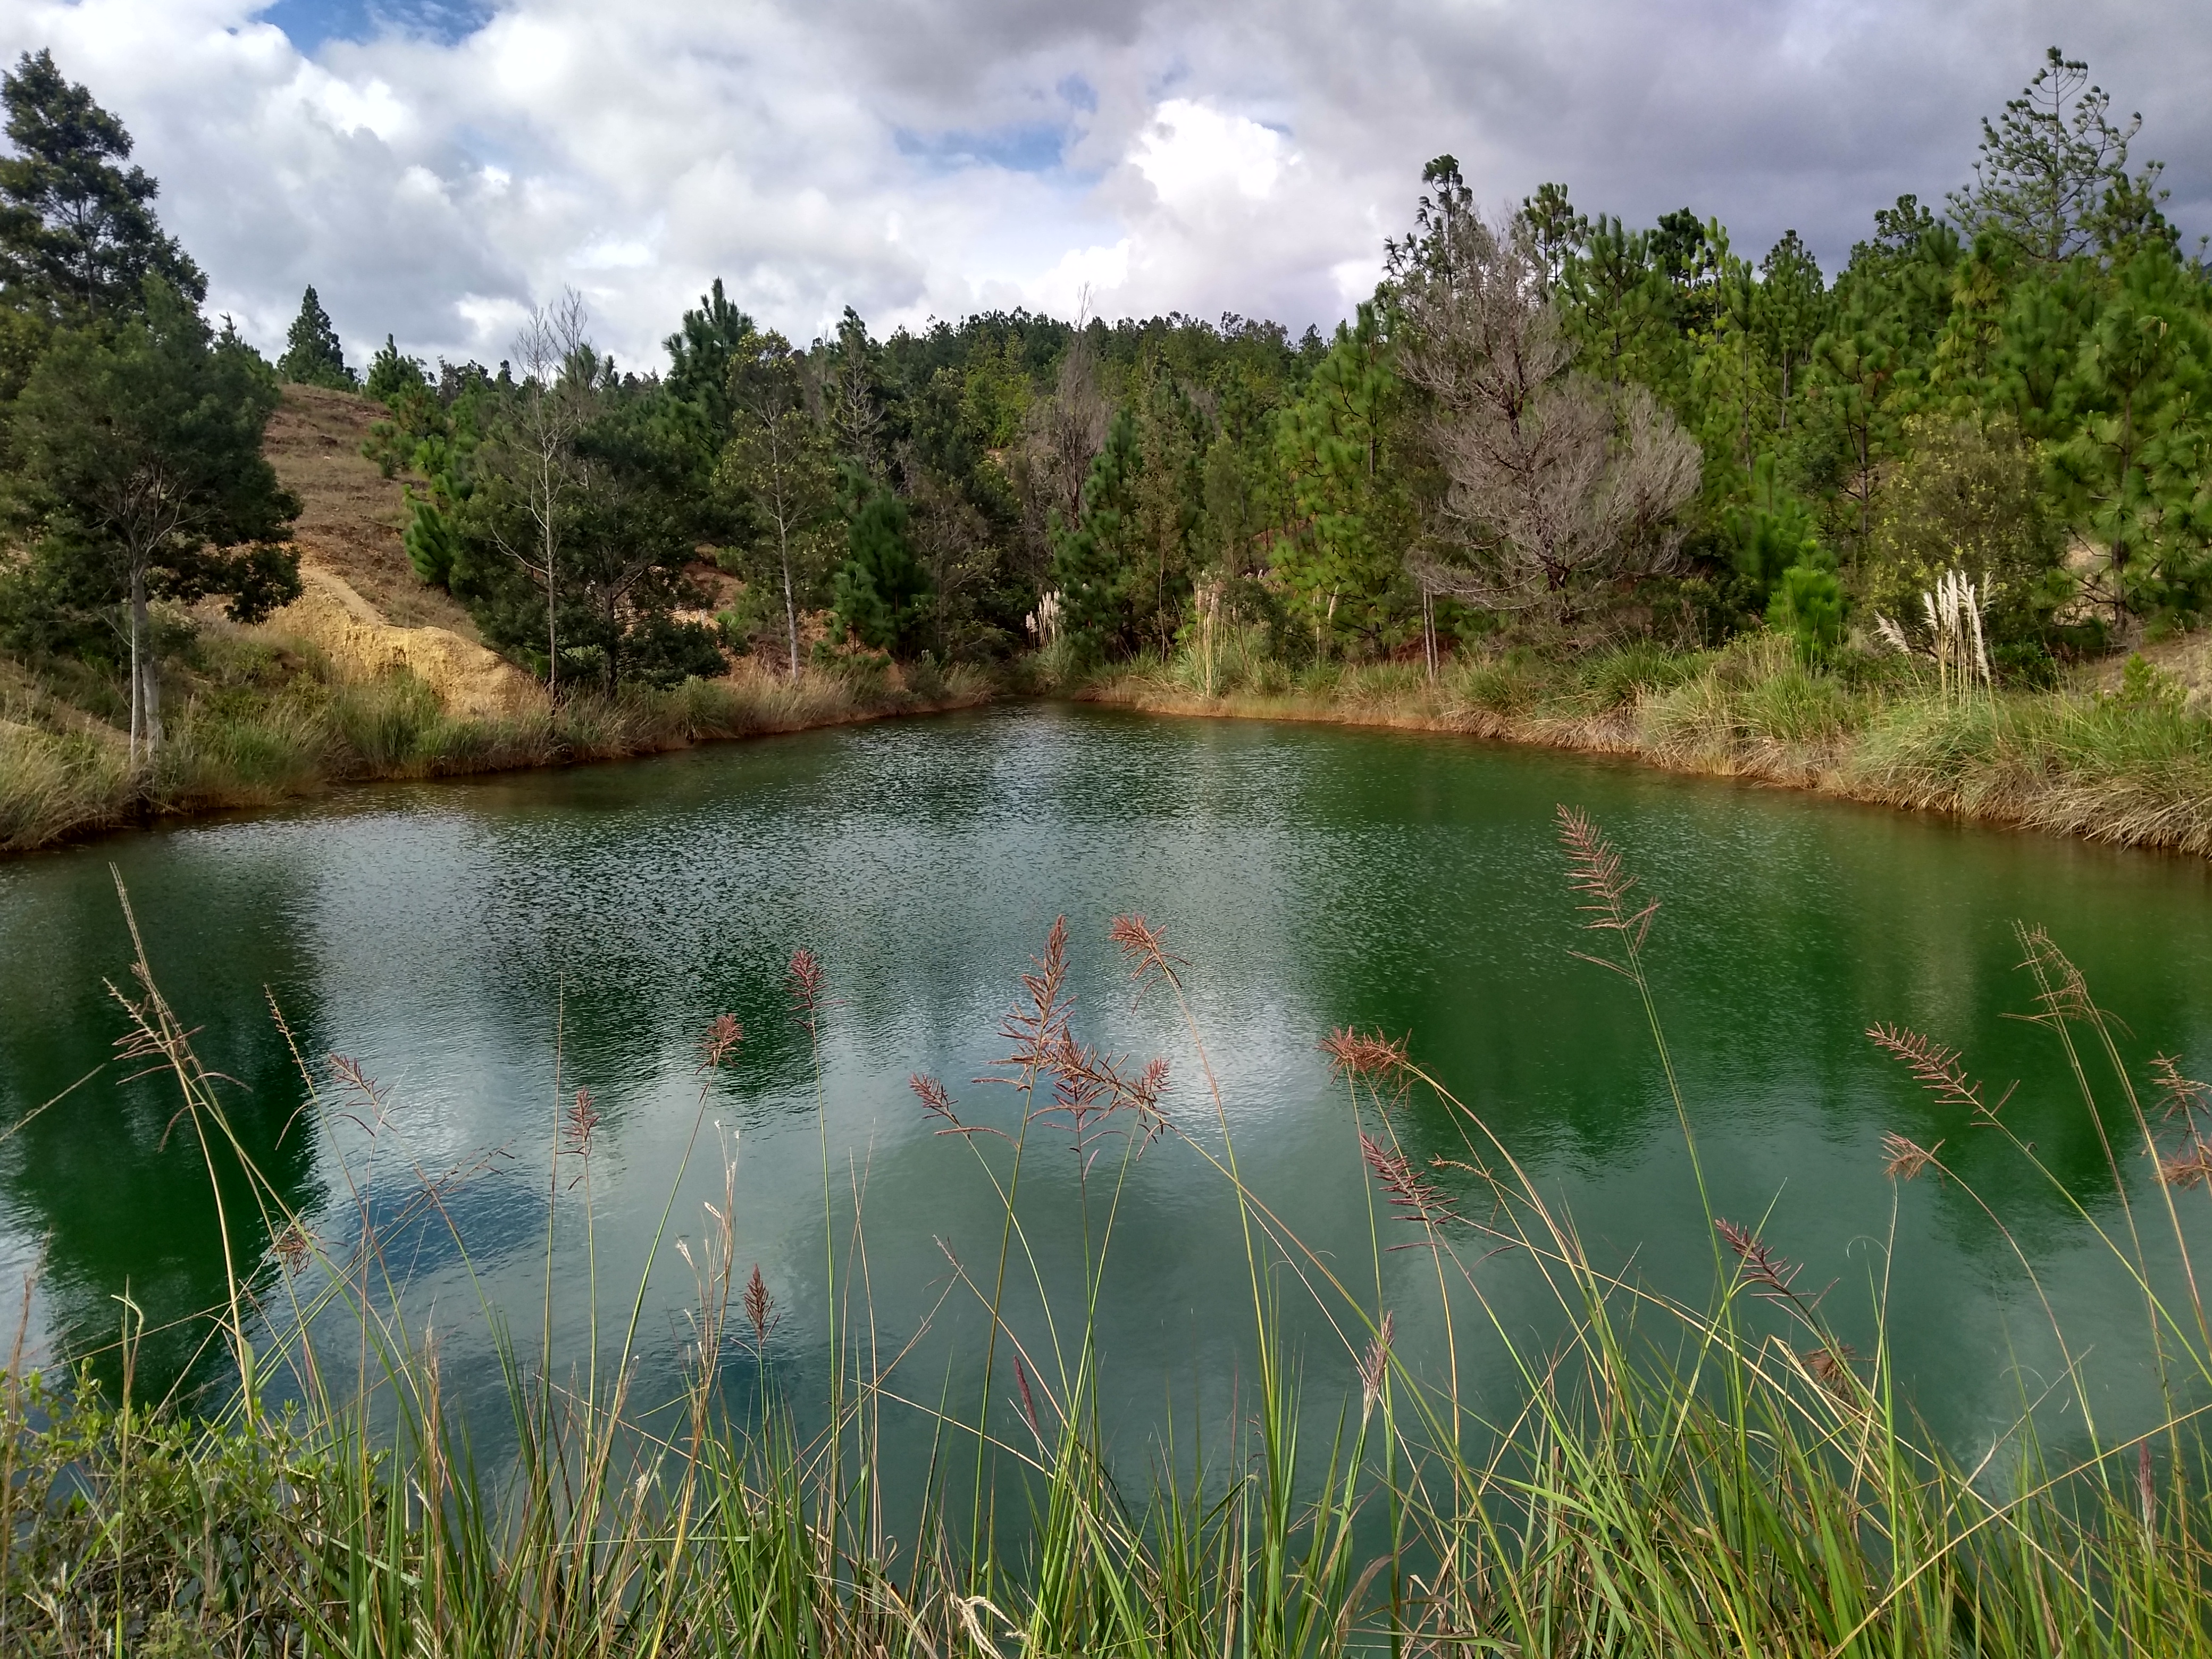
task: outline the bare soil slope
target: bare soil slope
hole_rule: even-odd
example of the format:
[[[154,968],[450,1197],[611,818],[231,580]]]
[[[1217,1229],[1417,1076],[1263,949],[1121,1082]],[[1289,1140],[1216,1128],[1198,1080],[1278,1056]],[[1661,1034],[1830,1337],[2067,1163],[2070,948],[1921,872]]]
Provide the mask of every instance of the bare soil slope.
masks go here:
[[[465,609],[441,591],[424,586],[415,578],[402,542],[405,510],[400,482],[384,478],[361,451],[371,424],[384,413],[380,405],[364,396],[289,384],[265,437],[264,452],[283,482],[304,504],[294,533],[305,565],[321,568],[337,576],[389,623],[404,628],[437,627],[480,645],[480,637]]]
[[[269,428],[264,449],[281,479],[302,501],[294,539],[301,552],[303,597],[270,619],[270,630],[306,639],[318,647],[349,678],[373,678],[403,667],[428,684],[452,714],[481,719],[524,714],[544,702],[534,680],[483,647],[471,617],[447,593],[423,586],[414,574],[402,541],[405,507],[400,483],[384,478],[362,453],[362,441],[382,411],[375,402],[353,394],[295,385],[284,388],[284,400]]]

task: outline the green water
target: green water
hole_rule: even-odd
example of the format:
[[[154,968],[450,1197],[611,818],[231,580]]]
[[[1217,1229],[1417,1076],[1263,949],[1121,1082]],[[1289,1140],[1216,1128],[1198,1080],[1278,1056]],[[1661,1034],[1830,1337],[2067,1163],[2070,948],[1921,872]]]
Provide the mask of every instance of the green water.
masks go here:
[[[553,1188],[557,1346],[579,1364],[587,1328],[580,1170],[549,1181],[556,1061],[602,1112],[589,1182],[607,1323],[617,1329],[696,1119],[697,1034],[726,1011],[747,1030],[737,1066],[710,1082],[702,1149],[678,1193],[672,1232],[696,1237],[726,1143],[738,1156],[737,1249],[777,1296],[770,1364],[797,1397],[824,1365],[823,1152],[807,1036],[787,1006],[783,964],[803,945],[826,964],[832,1002],[819,1023],[833,1212],[842,1240],[858,1201],[867,1251],[842,1286],[893,1350],[927,1323],[902,1385],[924,1401],[971,1379],[978,1322],[946,1260],[990,1261],[998,1211],[966,1143],[934,1135],[907,1087],[910,1072],[942,1075],[979,1121],[1008,1123],[1011,1103],[967,1081],[993,1070],[1016,976],[1058,914],[1070,919],[1081,1032],[1113,1049],[1170,1059],[1178,1119],[1210,1139],[1212,1118],[1188,1042],[1157,1000],[1135,1006],[1103,936],[1113,915],[1139,910],[1166,927],[1182,956],[1247,1179],[1309,1243],[1371,1285],[1365,1185],[1346,1106],[1314,1045],[1340,1023],[1411,1033],[1414,1053],[1487,1117],[1595,1243],[1695,1295],[1713,1259],[1656,1057],[1629,987],[1583,963],[1551,820],[1559,802],[1584,806],[1615,836],[1660,909],[1650,950],[1659,999],[1722,1212],[1764,1225],[1851,1333],[1887,1264],[1900,1362],[1929,1420],[1971,1446],[2057,1378],[2057,1348],[1989,1203],[2028,1254],[2115,1417],[2151,1410],[2139,1309],[2056,1189],[1997,1139],[1918,1092],[1861,1034],[1893,1019],[1961,1046],[1995,1092],[2021,1079],[2006,1117],[2104,1221],[2118,1214],[2097,1137],[2042,1030],[2002,1018],[2029,1002],[2012,922],[2044,923],[2133,1030],[2133,1051],[2212,1057],[2212,871],[2204,863],[1972,827],[1462,739],[1030,707],[721,746],[621,766],[343,792],[298,809],[137,834],[0,866],[0,1099],[9,1121],[93,1075],[0,1146],[0,1285],[36,1272],[33,1351],[95,1354],[113,1339],[126,1293],[148,1322],[143,1372],[171,1376],[194,1363],[223,1273],[206,1172],[159,1079],[131,1079],[112,1054],[129,952],[110,866],[130,889],[160,981],[231,1092],[243,1139],[335,1254],[377,1220],[410,1331],[436,1330],[457,1391],[483,1406],[497,1392],[480,1310],[488,1301],[535,1344]],[[1249,1291],[1233,1207],[1188,1149],[1162,1142],[1137,1165],[1122,1206],[1100,1316],[1119,1427],[1156,1425],[1166,1400],[1218,1400],[1249,1358]],[[1030,1238],[1056,1294],[1073,1292],[1080,1249],[1073,1156],[1055,1149],[1026,1172]],[[347,1054],[378,1081],[384,1106],[317,1128],[267,1000],[275,999],[311,1061]],[[669,1257],[649,1285],[640,1340],[648,1380],[673,1374],[690,1277]],[[1415,1364],[1440,1365],[1432,1268],[1407,1251],[1383,1268]],[[1930,1178],[1896,1189],[1881,1173],[1884,1130],[1938,1142],[1980,1198]],[[1346,1370],[1340,1344],[1285,1291],[1308,1385],[1331,1395]],[[1540,1332],[1546,1310],[1505,1263],[1492,1267],[1503,1317]],[[1493,1340],[1462,1351],[1469,1386],[1496,1404],[1510,1390]],[[1404,1127],[1418,1152],[1465,1157],[1450,1126],[1423,1108]],[[413,1169],[450,1179],[439,1218],[409,1222]]]

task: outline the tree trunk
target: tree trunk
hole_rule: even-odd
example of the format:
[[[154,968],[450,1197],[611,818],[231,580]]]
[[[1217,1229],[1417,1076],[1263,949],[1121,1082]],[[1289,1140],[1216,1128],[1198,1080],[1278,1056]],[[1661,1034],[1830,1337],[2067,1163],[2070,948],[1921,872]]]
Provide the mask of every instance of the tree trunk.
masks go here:
[[[150,635],[145,565],[134,560],[129,583],[131,634],[131,760],[135,766],[142,758],[150,760],[161,738],[159,704],[159,683]]]
[[[549,702],[557,702],[558,689],[557,609],[557,586],[556,577],[556,546],[552,530],[549,494],[547,519],[543,542],[547,586],[549,637]]]
[[[795,680],[799,672],[799,644],[796,621],[796,611],[787,529],[781,517],[778,523],[780,552],[784,592],[786,601],[790,672],[791,678]]]

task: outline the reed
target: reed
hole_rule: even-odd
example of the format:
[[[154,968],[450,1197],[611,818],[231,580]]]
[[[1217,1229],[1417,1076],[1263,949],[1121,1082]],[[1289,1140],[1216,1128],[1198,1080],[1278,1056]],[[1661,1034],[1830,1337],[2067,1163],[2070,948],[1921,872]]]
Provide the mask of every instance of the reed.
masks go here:
[[[2140,1076],[2125,1062],[2125,1034],[2048,938],[2022,930],[2027,1017],[2047,1029],[2058,1079],[2104,1141],[2112,1200],[2096,1209],[2042,1164],[1958,1053],[1928,1035],[1883,1025],[1867,1036],[1976,1133],[2003,1139],[2140,1291],[2141,1363],[2160,1378],[2166,1417],[2108,1432],[2074,1350],[2058,1382],[2081,1427],[2062,1449],[2034,1403],[1969,1468],[1911,1418],[1883,1315],[1897,1248],[1893,1207],[1866,1350],[1855,1349],[1760,1220],[1715,1211],[1659,1012],[1650,901],[1597,825],[1562,808],[1559,836],[1588,959],[1640,1010],[1675,1107],[1713,1256],[1709,1294],[1685,1300],[1593,1247],[1504,1138],[1422,1066],[1410,1041],[1341,1029],[1322,1042],[1343,1093],[1347,1151],[1369,1170],[1369,1260],[1322,1255],[1239,1176],[1236,1139],[1171,943],[1141,916],[1112,924],[1130,989],[1194,1043],[1199,1078],[1097,1048],[1078,1028],[1064,921],[1052,928],[1001,1025],[1000,1109],[982,1114],[917,1075],[915,1110],[971,1157],[1000,1204],[994,1258],[951,1263],[950,1291],[982,1314],[988,1351],[977,1396],[927,1407],[939,1444],[919,1516],[894,1528],[879,1474],[885,1406],[914,1407],[869,1301],[865,1230],[833,1225],[836,1163],[822,1121],[830,1349],[803,1399],[777,1370],[775,1294],[748,1257],[735,1153],[705,1133],[714,1076],[744,1062],[744,1033],[726,1016],[701,1033],[694,1152],[719,1151],[719,1180],[697,1233],[670,1243],[673,1188],[635,1281],[603,1329],[591,1194],[599,1119],[589,1094],[562,1091],[546,1149],[546,1342],[498,1341],[516,1452],[486,1468],[448,1399],[440,1348],[403,1319],[395,1238],[444,1218],[455,1174],[411,1162],[378,1085],[349,1061],[302,1062],[303,1118],[325,1135],[352,1244],[337,1252],[243,1160],[223,1101],[141,952],[123,989],[127,1059],[170,1075],[187,1145],[246,1183],[216,1182],[231,1291],[207,1320],[236,1386],[200,1413],[136,1398],[126,1301],[119,1400],[42,1374],[16,1343],[0,1394],[0,1647],[21,1654],[835,1655],[1538,1653],[1652,1656],[2212,1653],[2212,1470],[2202,1425],[2212,1394],[2212,1335],[2189,1247],[2212,1157],[2212,1093],[2164,1057]],[[1103,1431],[1098,1316],[1132,1170],[1158,1156],[1210,1170],[1242,1225],[1255,1371],[1212,1456],[1185,1455],[1171,1419],[1142,1479]],[[693,1279],[679,1384],[670,1401],[642,1405],[635,1346],[647,1275],[667,1249]],[[1382,1262],[1408,1247],[1436,1284],[1442,1364],[1409,1362]],[[553,1352],[553,1228],[584,1230],[588,1352]],[[824,965],[802,951],[788,968],[792,1011],[816,1055],[837,1006]],[[1075,1153],[1083,1201],[1051,1215],[1021,1201],[1024,1170],[1056,1151]],[[1983,1204],[1942,1151],[1891,1135],[1882,1151],[1893,1182],[1942,1181]],[[1343,1348],[1294,1366],[1284,1337],[1287,1296],[1310,1298]],[[1461,1357],[1479,1345],[1518,1378],[1509,1399],[1472,1397]],[[1423,1161],[1403,1138],[1414,1114],[1453,1126],[1462,1156]],[[1072,1242],[1083,1271],[1057,1302],[1039,1261]],[[1535,1336],[1505,1273],[1551,1299],[1549,1333]],[[732,1370],[754,1376],[757,1407],[732,1407]],[[2033,1262],[1990,1212],[2031,1288]],[[375,1142],[376,1174],[344,1139]]]

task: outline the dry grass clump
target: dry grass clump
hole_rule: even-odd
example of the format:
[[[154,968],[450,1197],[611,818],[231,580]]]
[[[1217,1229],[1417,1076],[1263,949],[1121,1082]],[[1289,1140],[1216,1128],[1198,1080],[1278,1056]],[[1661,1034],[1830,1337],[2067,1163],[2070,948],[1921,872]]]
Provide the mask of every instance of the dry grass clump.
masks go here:
[[[118,748],[85,736],[64,735],[0,718],[0,853],[46,846],[120,822],[134,797],[127,766]]]
[[[825,1348],[785,1369],[778,1294],[744,1239],[742,1183],[728,1146],[697,1233],[672,1240],[673,1185],[620,1324],[600,1328],[592,1194],[599,1109],[579,1091],[544,1157],[548,1326],[539,1343],[487,1306],[514,1419],[512,1464],[481,1467],[380,1239],[393,1214],[453,1224],[456,1175],[413,1168],[420,1198],[367,1187],[368,1170],[411,1165],[387,1095],[351,1060],[302,1061],[303,1117],[331,1146],[333,1247],[242,1158],[224,1100],[138,953],[123,1063],[167,1073],[180,1097],[174,1131],[244,1181],[215,1185],[231,1289],[206,1323],[231,1356],[237,1391],[209,1417],[149,1410],[128,1396],[135,1328],[124,1326],[123,1401],[33,1378],[20,1342],[0,1378],[0,1645],[26,1655],[299,1653],[551,1659],[762,1655],[810,1659],[1155,1654],[1326,1659],[1358,1652],[1861,1656],[2212,1654],[2212,1469],[2200,1415],[2212,1393],[2212,1340],[2180,1206],[2206,1187],[2208,1089],[2162,1054],[2139,1086],[2114,1022],[2046,936],[2022,930],[2028,1008],[2105,1146],[2120,1229],[2020,1141],[1953,1048],[1887,1024],[1867,1033],[1966,1134],[1990,1138],[2075,1207],[2081,1248],[2106,1254],[2142,1292],[2138,1362],[2160,1381],[2166,1419],[2100,1429],[2103,1401],[2076,1362],[2050,1383],[2077,1427],[2069,1455],[2040,1437],[2055,1402],[2027,1401],[1968,1468],[1901,1407],[1882,1270],[1864,1348],[1846,1342],[1773,1225],[1715,1210],[1648,971],[1656,911],[1599,827],[1563,807],[1559,835],[1589,951],[1639,1002],[1673,1098],[1714,1262],[1710,1296],[1689,1302],[1636,1278],[1630,1240],[1595,1251],[1487,1121],[1422,1068],[1409,1039],[1340,1028],[1321,1044],[1341,1090],[1347,1150],[1368,1170],[1370,1259],[1318,1251],[1238,1176],[1237,1141],[1171,944],[1141,916],[1110,926],[1133,992],[1196,1048],[1195,1079],[1082,1037],[1064,919],[1018,981],[988,1112],[917,1075],[918,1110],[971,1158],[999,1200],[972,1240],[940,1240],[949,1291],[984,1316],[982,1379],[972,1401],[919,1394],[866,1291],[868,1239],[833,1225],[827,1105],[822,1107]],[[1250,1371],[1209,1458],[1110,1443],[1103,1431],[1097,1308],[1137,1159],[1167,1156],[1211,1171],[1245,1239]],[[635,1347],[648,1278],[665,1246],[693,1280],[674,1399],[641,1410]],[[920,1512],[893,1525],[880,1475],[885,1404],[920,1416],[934,1449]],[[579,1230],[593,1273],[586,1356],[552,1351],[554,1238]],[[1890,1133],[1878,1155],[1894,1182],[1929,1176],[1988,1218],[2033,1292],[2032,1260],[1935,1144]],[[788,967],[791,1016],[816,1057],[837,1006],[825,965],[802,949]],[[720,1075],[742,1063],[745,1032],[726,1015],[702,1031],[695,1149]],[[1383,1260],[1413,1249],[1432,1329],[1410,1345]],[[1342,1351],[1285,1353],[1288,1297],[1309,1297]],[[1044,1158],[1077,1170],[1078,1202],[1024,1206],[1023,1180]],[[1461,1367],[1477,1347],[1517,1379],[1475,1400]],[[1419,1155],[1405,1134],[1454,1137],[1460,1156]],[[1062,1255],[1081,1270],[1071,1291],[1036,1265]],[[267,1406],[280,1382],[301,1405],[288,1416]]]

